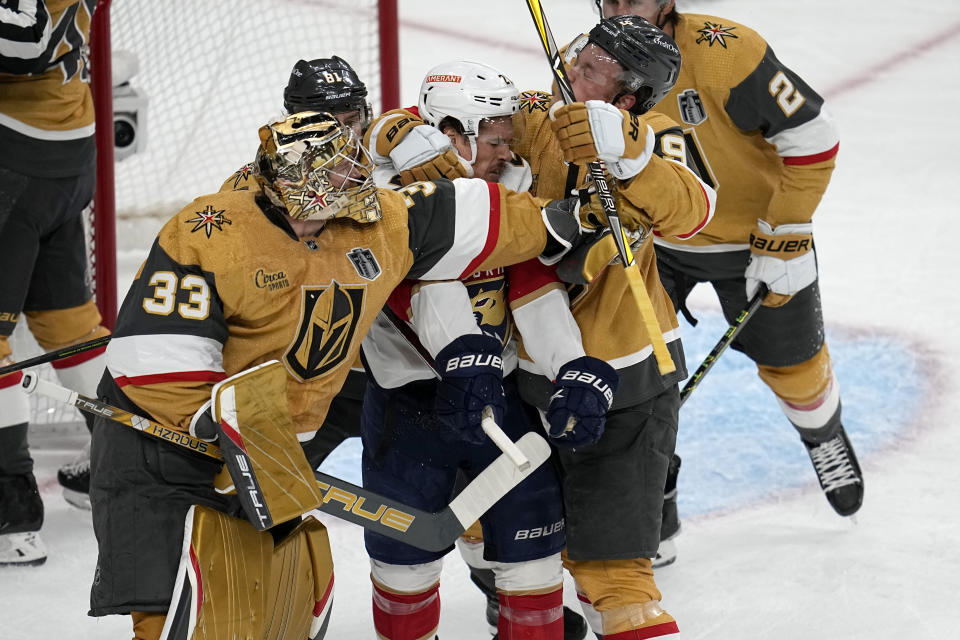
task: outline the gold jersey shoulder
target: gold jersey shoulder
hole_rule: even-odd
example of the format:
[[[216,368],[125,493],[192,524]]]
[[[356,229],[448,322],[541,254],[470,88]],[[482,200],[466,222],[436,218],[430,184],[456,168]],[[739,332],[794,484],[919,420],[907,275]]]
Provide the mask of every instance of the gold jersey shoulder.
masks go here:
[[[698,84],[728,87],[735,86],[755,70],[762,59],[768,45],[757,32],[742,24],[723,18],[702,14],[682,14],[675,28],[675,39],[682,52],[682,64],[678,87],[684,83],[686,76],[695,75]]]

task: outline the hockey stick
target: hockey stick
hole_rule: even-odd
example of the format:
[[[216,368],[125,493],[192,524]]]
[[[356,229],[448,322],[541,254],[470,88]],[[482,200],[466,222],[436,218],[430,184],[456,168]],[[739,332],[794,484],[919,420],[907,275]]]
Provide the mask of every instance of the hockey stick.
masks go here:
[[[323,512],[424,550],[438,552],[450,548],[460,535],[496,502],[549,458],[551,449],[544,439],[535,433],[528,433],[515,444],[532,463],[526,470],[520,470],[506,454],[500,456],[475,477],[446,508],[434,513],[417,509],[321,472],[314,472],[318,485],[323,493],[323,503],[317,508]],[[214,460],[223,460],[219,446],[105,403],[89,398],[49,381],[40,379],[35,372],[24,373],[22,386],[27,394],[36,393],[73,406],[82,411],[108,419]]]
[[[35,366],[61,359],[104,346],[111,340],[112,335],[107,335],[85,342],[76,344],[10,365],[0,367],[0,376],[1,376]]]
[[[719,357],[733,341],[762,303],[768,292],[767,284],[761,283],[754,295],[748,302],[747,306],[739,312],[733,323],[727,329],[721,338],[689,379],[680,392],[680,407],[684,403],[706,374],[714,365]]]
[[[482,412],[481,428],[503,453],[507,454],[520,470],[524,471],[530,467],[530,461],[495,421],[491,407],[485,406]],[[417,353],[420,358],[433,372],[437,379],[441,377],[433,358],[426,350],[414,332],[389,306],[385,305],[381,311],[393,327],[399,334]]]
[[[668,350],[640,271],[627,241],[610,187],[606,180],[602,161],[598,160],[587,165],[596,186],[597,194],[611,230],[631,291],[639,309],[644,326],[650,338],[654,354],[661,376],[675,371],[676,367]],[[573,91],[568,79],[564,65],[539,0],[527,0],[527,4],[538,32],[539,37],[564,103],[569,104],[576,101]]]

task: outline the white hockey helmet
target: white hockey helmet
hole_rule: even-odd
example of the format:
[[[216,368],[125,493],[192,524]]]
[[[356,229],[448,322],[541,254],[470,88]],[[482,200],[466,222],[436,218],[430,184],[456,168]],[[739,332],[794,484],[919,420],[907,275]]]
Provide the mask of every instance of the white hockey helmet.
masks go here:
[[[479,132],[480,122],[485,119],[517,114],[519,107],[519,91],[514,83],[497,69],[485,64],[468,61],[456,61],[440,64],[428,72],[421,86],[418,108],[421,117],[426,123],[438,128],[442,120],[448,117],[456,120],[462,128],[464,135],[473,140]]]

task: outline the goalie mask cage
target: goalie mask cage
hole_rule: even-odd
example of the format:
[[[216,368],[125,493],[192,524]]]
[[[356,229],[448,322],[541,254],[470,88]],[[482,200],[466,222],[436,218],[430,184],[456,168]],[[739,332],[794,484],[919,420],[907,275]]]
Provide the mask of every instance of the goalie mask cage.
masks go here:
[[[375,113],[399,106],[397,0],[99,0],[91,29],[90,64],[97,123],[97,187],[88,227],[91,284],[105,324],[112,329],[117,311],[117,251],[134,251],[137,265],[163,222],[198,196],[216,191],[233,172],[254,159],[260,126],[281,113],[284,88],[296,60],[340,56],[351,64],[367,87],[369,101]],[[139,94],[134,142],[135,154],[115,154],[115,109],[127,109],[128,100],[113,103],[114,83],[129,82],[119,90]],[[17,357],[22,360],[38,354],[21,329]],[[64,420],[53,407],[34,408],[35,419],[46,422]],[[69,422],[79,418],[71,408]]]

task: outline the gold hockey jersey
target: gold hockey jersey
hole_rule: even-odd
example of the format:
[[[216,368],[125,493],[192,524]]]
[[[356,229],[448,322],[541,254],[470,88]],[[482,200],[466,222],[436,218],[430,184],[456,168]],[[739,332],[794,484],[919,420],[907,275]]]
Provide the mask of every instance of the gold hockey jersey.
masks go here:
[[[568,286],[573,314],[581,330],[583,346],[588,355],[604,359],[620,372],[621,380],[613,407],[634,404],[654,396],[686,376],[677,320],[670,300],[660,282],[652,242],[648,239],[634,252],[661,329],[678,370],[662,378],[652,355],[652,346],[622,267],[617,263],[607,266],[590,284]],[[684,243],[708,223],[713,213],[714,193],[687,164],[684,139],[677,124],[661,114],[645,114],[640,121],[650,125],[656,135],[655,154],[642,172],[630,180],[616,184],[615,193],[622,220],[633,219],[654,234]],[[567,165],[549,123],[550,95],[536,91],[526,91],[521,93],[521,111],[524,119],[523,134],[516,153],[528,160],[533,172],[532,193],[539,197],[558,198],[569,195],[572,189],[586,186],[589,173],[586,167]],[[543,408],[552,390],[552,384],[546,377],[532,374],[525,377],[526,397]],[[521,352],[521,369],[530,370],[525,364]]]
[[[92,168],[95,159],[94,132],[94,107],[90,91],[87,55],[91,22],[97,0],[47,0],[17,3],[0,11],[0,149],[0,164],[22,173],[42,177],[63,177],[81,174]]]
[[[227,190],[198,198],[165,224],[125,298],[107,355],[107,372],[98,391],[121,407],[148,415],[168,426],[187,431],[192,416],[208,398],[213,383],[269,359],[279,359],[289,371],[288,400],[301,439],[309,439],[323,421],[329,404],[346,378],[364,335],[396,285],[404,278],[450,279],[532,258],[542,251],[547,241],[540,211],[542,203],[526,194],[514,194],[479,179],[416,183],[398,191],[380,190],[384,219],[372,225],[332,219],[316,237],[296,238],[281,212],[266,205],[264,196],[254,184],[245,190]]]
[[[792,71],[782,64],[762,37],[748,27],[726,19],[697,14],[681,14],[673,34],[684,59],[676,86],[654,109],[681,123],[688,153],[697,166],[703,179],[718,191],[717,211],[712,221],[694,237],[682,244],[665,237],[656,242],[677,250],[712,252],[747,249],[750,234],[761,218],[772,224],[809,222],[829,182],[838,148],[838,135],[828,115],[823,111],[823,99]]]

